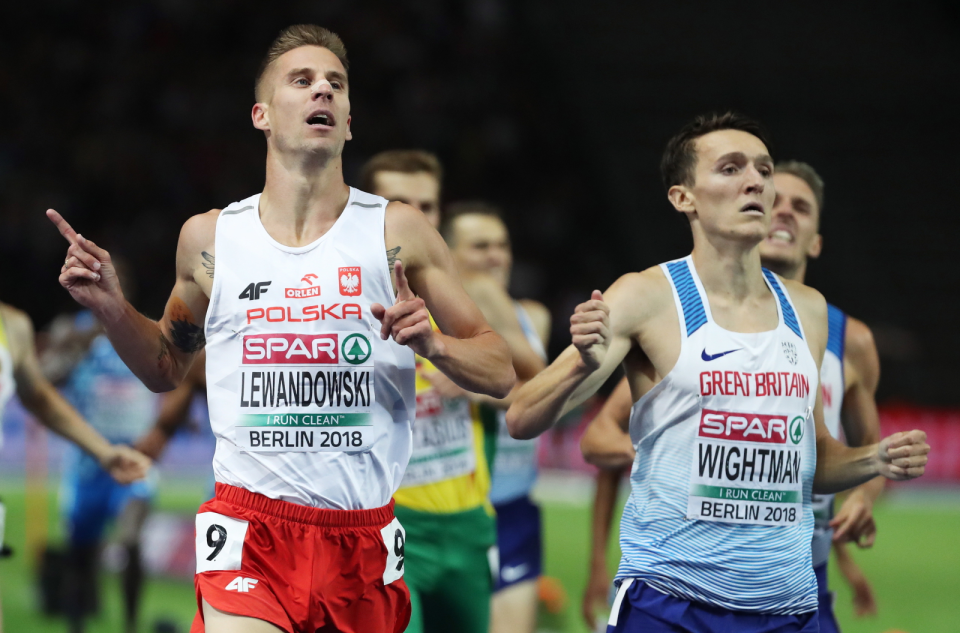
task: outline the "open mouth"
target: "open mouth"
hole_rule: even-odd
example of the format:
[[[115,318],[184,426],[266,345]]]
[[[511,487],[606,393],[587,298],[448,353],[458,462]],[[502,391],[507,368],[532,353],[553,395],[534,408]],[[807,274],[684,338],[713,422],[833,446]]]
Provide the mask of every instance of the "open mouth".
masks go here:
[[[758,203],[748,203],[741,208],[741,213],[754,213],[762,215],[764,214],[764,209],[762,204]]]
[[[769,234],[768,239],[775,241],[779,241],[787,243],[793,243],[795,238],[793,234],[789,231],[784,229],[775,229]]]
[[[318,125],[330,127],[334,125],[335,121],[331,114],[327,112],[319,112],[311,115],[307,120],[308,125]]]

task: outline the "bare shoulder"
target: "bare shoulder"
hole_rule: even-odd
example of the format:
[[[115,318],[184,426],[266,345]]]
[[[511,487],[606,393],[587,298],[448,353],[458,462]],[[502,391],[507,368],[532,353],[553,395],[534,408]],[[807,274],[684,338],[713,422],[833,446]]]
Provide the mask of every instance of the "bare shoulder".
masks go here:
[[[385,229],[388,240],[388,247],[391,242],[391,237],[395,240],[405,240],[418,237],[425,231],[436,233],[435,229],[431,226],[424,213],[409,205],[398,201],[393,201],[388,204],[385,211]]]
[[[851,353],[856,354],[864,354],[869,353],[876,354],[876,344],[871,330],[866,324],[855,318],[848,316],[845,335],[845,349]]]
[[[845,334],[844,353],[844,362],[852,365],[860,375],[868,378],[879,375],[879,358],[872,332],[866,324],[859,320],[848,316]]]
[[[33,322],[27,313],[8,304],[0,302],[0,312],[10,348],[11,353],[14,358],[14,366],[18,365],[24,353],[31,348],[34,335]]]
[[[192,216],[184,224],[181,230],[179,247],[188,253],[198,253],[204,250],[213,253],[217,220],[221,211],[220,209],[212,209],[210,211]]]
[[[661,310],[666,306],[672,306],[672,290],[669,282],[659,266],[654,266],[643,271],[625,274],[615,281],[606,292],[604,296],[626,307],[637,310],[644,314],[651,315]]]

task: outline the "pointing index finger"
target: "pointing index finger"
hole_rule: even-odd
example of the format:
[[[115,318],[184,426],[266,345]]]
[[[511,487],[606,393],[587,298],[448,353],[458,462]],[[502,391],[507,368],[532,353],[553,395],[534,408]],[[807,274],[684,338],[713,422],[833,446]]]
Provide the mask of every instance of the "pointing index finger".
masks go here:
[[[397,285],[397,301],[404,301],[414,298],[414,294],[409,287],[408,281],[404,272],[402,261],[396,260],[394,268]]]
[[[77,233],[59,213],[52,209],[48,209],[46,212],[47,217],[54,223],[63,237],[72,244],[77,243]]]

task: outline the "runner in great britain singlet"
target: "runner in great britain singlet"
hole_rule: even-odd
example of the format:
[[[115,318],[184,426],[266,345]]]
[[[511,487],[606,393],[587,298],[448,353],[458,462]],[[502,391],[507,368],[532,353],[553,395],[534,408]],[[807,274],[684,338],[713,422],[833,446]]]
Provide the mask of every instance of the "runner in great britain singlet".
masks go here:
[[[811,502],[816,456],[814,410],[819,371],[808,347],[799,319],[781,280],[767,269],[762,272],[778,306],[779,322],[774,330],[758,333],[736,333],[721,328],[712,319],[709,304],[690,256],[660,266],[671,284],[680,321],[681,349],[675,368],[632,407],[629,430],[637,452],[631,475],[632,491],[621,522],[622,559],[617,577],[621,583],[610,622],[613,630],[643,630],[635,624],[653,616],[677,626],[685,626],[688,618],[702,618],[697,625],[711,631],[708,622],[719,607],[732,619],[745,618],[738,626],[743,630],[815,630],[816,582],[809,552],[814,523]]]
[[[497,513],[497,542],[499,554],[499,574],[495,586],[497,591],[521,582],[538,578],[542,570],[541,524],[539,507],[529,497],[537,478],[537,455],[538,439],[520,440],[511,437],[506,425],[505,410],[497,410],[498,428],[496,455],[494,463],[490,499]],[[521,327],[531,348],[545,361],[548,356],[529,316],[520,303],[515,301],[514,306]]]
[[[225,208],[218,217],[215,241],[216,268],[206,321],[206,376],[210,421],[217,443],[213,462],[217,497],[201,506],[196,523],[198,574],[194,577],[199,608],[192,633],[203,631],[202,600],[221,610],[270,622],[286,631],[401,631],[409,619],[409,594],[404,582],[406,533],[394,515],[391,497],[402,479],[411,451],[411,425],[415,413],[413,351],[379,336],[380,324],[369,311],[373,302],[388,307],[396,302],[384,243],[386,200],[351,188],[343,213],[322,237],[303,247],[288,247],[271,238],[259,219],[259,194]]]
[[[844,379],[844,356],[847,315],[833,305],[828,304],[828,339],[820,374],[824,420],[825,425],[833,437],[839,439],[841,434],[841,413],[846,386]],[[828,526],[834,511],[834,495],[813,495],[813,508],[815,521],[812,545],[812,560],[818,583],[819,611],[822,633],[828,633],[827,627],[838,630],[832,607],[833,597],[828,588],[827,579],[827,566],[832,545],[833,530]]]

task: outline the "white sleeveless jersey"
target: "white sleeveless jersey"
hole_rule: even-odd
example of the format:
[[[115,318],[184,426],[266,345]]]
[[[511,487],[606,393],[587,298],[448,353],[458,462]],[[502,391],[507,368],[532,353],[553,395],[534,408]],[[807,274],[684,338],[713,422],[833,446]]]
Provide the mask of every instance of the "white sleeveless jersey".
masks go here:
[[[216,269],[206,322],[206,368],[210,422],[218,442],[213,463],[216,480],[274,498],[313,507],[340,509],[368,509],[386,505],[400,482],[411,452],[411,425],[415,410],[413,350],[379,338],[380,323],[370,314],[371,303],[393,306],[395,299],[385,253],[384,222],[387,200],[351,188],[345,211],[326,234],[306,247],[289,247],[276,242],[263,227],[259,214],[259,194],[223,209],[216,226]]]
[[[777,276],[764,269],[764,278],[777,300],[779,319],[777,329],[759,333],[738,333],[725,330],[714,323],[705,292],[689,256],[660,266],[670,281],[680,319],[682,344],[677,364],[664,379],[632,407],[629,430],[637,452],[631,475],[632,490],[621,521],[622,559],[617,578],[639,578],[664,593],[732,610],[786,614],[809,612],[817,608],[817,586],[810,555],[813,520],[811,501],[816,456],[814,411],[818,370],[787,292]]]
[[[537,475],[537,453],[538,439],[520,440],[511,437],[507,428],[505,418],[506,410],[497,410],[498,426],[497,446],[493,469],[490,496],[491,503],[498,505],[512,501],[529,494],[535,483]],[[515,301],[514,307],[522,329],[531,348],[546,362],[547,353],[530,317],[520,303]]]
[[[839,439],[841,427],[841,413],[845,388],[843,359],[845,347],[846,316],[840,309],[828,304],[828,342],[821,368],[820,380],[821,384],[824,421],[827,428],[833,437]],[[833,505],[834,495],[813,495],[813,507],[815,520],[812,557],[814,568],[828,562],[831,547],[833,531],[828,525],[833,516]]]

